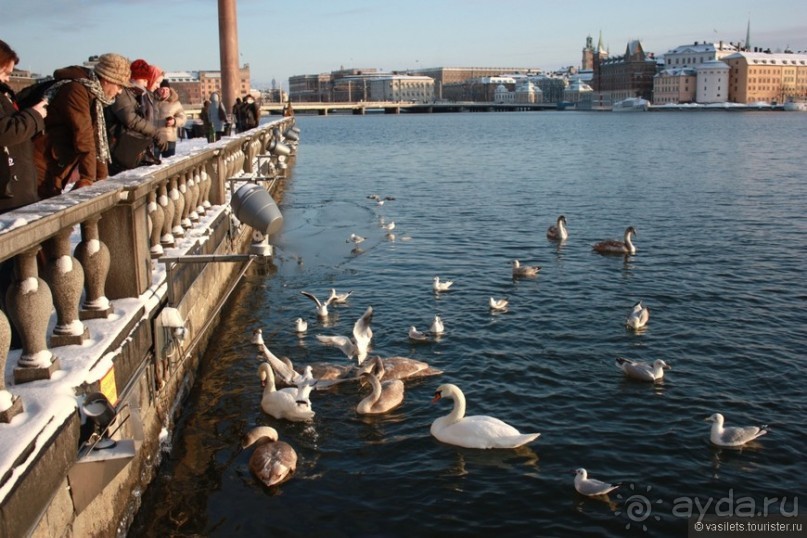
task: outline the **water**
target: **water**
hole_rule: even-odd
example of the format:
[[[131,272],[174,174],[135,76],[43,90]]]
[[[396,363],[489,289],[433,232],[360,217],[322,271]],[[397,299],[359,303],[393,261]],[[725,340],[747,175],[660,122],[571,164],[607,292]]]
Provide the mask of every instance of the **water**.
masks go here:
[[[475,535],[538,536],[623,535],[682,536],[688,510],[723,500],[723,510],[747,496],[759,510],[774,496],[769,512],[791,513],[805,498],[803,471],[804,424],[805,268],[807,249],[807,159],[801,143],[807,115],[771,113],[664,113],[630,114],[544,112],[428,115],[300,117],[303,139],[281,208],[286,220],[275,265],[246,277],[230,301],[179,422],[174,447],[149,491],[129,535],[282,536],[366,536]],[[361,418],[353,411],[362,395],[355,385],[311,397],[317,415],[312,425],[280,422],[262,413],[252,330],[261,327],[270,350],[301,365],[317,361],[347,362],[338,350],[317,343],[315,334],[347,334],[367,305],[374,306],[375,353],[416,357],[446,371],[442,376],[408,384],[404,406],[383,418]],[[468,413],[498,416],[525,432],[541,431],[539,441],[519,450],[477,451],[443,445],[429,435],[431,421],[450,411],[450,402],[429,403],[441,382],[457,383],[468,398]],[[270,424],[299,452],[297,475],[279,488],[266,489],[250,475],[239,440],[251,426]],[[723,412],[728,425],[770,424],[771,432],[742,451],[712,448],[704,417]],[[613,363],[617,356],[650,361],[663,357],[673,368],[657,386],[624,379]],[[573,489],[573,469],[585,467],[593,477],[624,484],[605,500],[582,498]],[[346,306],[335,308],[327,327],[315,319],[314,304],[299,293],[303,290],[325,297],[330,289],[355,290]],[[621,236],[627,225],[636,226],[638,253],[629,258],[593,254],[592,243]],[[426,331],[436,312],[445,320],[447,334],[435,344],[411,345],[406,336],[410,324]],[[649,329],[639,335],[624,329],[625,316],[639,298],[651,309]],[[545,230],[561,213],[566,216],[571,237],[562,247],[546,241]],[[537,279],[513,281],[510,268],[512,259],[544,267]],[[436,297],[430,289],[433,276],[456,280],[453,291]],[[510,298],[509,311],[493,315],[486,306],[489,296]],[[294,334],[293,319],[307,317],[310,331],[301,339]],[[368,237],[361,253],[351,253],[350,232]],[[381,218],[396,223],[394,242],[379,225]],[[379,207],[365,196],[372,193],[396,198]]]

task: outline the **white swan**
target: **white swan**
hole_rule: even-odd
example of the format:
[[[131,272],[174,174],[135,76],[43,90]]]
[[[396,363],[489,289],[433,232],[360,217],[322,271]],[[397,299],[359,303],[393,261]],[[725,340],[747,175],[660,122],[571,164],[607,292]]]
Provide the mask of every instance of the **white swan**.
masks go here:
[[[716,446],[727,447],[739,447],[767,433],[767,425],[757,426],[735,427],[724,427],[724,418],[722,414],[718,413],[713,414],[705,420],[713,423],[711,427],[710,436],[710,442]]]
[[[435,276],[433,279],[433,291],[438,292],[444,292],[449,290],[454,283],[455,282],[450,280],[446,281],[441,281],[439,276]]]
[[[512,265],[512,272],[514,278],[521,277],[532,277],[536,276],[541,269],[541,266],[522,266],[519,260],[513,260]]]
[[[640,380],[653,382],[661,380],[664,375],[664,369],[672,369],[663,359],[657,359],[651,364],[639,361],[633,361],[619,357],[616,360],[616,366],[622,370],[626,376]]]
[[[636,253],[636,248],[632,242],[632,236],[638,236],[633,226],[628,226],[625,231],[624,236],[624,241],[612,240],[607,240],[594,244],[592,249],[601,254],[628,254],[632,255]]]
[[[438,336],[444,334],[445,330],[444,324],[440,316],[436,314],[432,323],[430,329],[431,334]]]
[[[429,338],[426,334],[418,330],[417,330],[415,326],[410,326],[408,333],[409,339],[415,342],[428,342]]]
[[[605,495],[618,488],[621,484],[614,484],[603,482],[599,480],[587,477],[587,471],[583,468],[578,468],[575,473],[574,485],[577,492],[586,496],[594,496]]]
[[[369,349],[373,334],[371,326],[373,311],[371,305],[360,318],[355,323],[353,329],[353,338],[342,336],[318,335],[316,337],[321,343],[334,346],[338,348],[351,360],[356,356],[359,366],[366,359]]]
[[[455,384],[443,384],[438,387],[434,396],[433,403],[443,398],[450,398],[454,400],[454,408],[450,414],[436,419],[431,426],[431,434],[441,442],[468,448],[488,449],[493,448],[516,448],[531,442],[539,437],[541,433],[522,434],[515,428],[496,418],[483,415],[465,417],[466,402],[463,393]]]
[[[264,412],[278,419],[284,419],[292,421],[307,421],[312,420],[315,414],[311,407],[309,400],[301,395],[301,389],[291,387],[277,390],[272,367],[267,363],[262,363],[259,367],[258,372],[264,390],[261,402],[261,407]]]
[[[565,216],[561,215],[557,218],[556,224],[549,227],[547,231],[547,239],[554,241],[564,241],[568,238],[568,234],[566,226],[566,221]]]
[[[495,299],[491,296],[489,299],[489,309],[496,311],[501,311],[506,309],[509,303],[508,299]]]
[[[317,316],[321,318],[326,318],[328,315],[328,307],[332,300],[330,296],[325,302],[321,302],[317,297],[310,293],[306,291],[301,291],[301,295],[302,294],[310,299],[315,302],[316,308]]]
[[[267,426],[258,426],[249,431],[242,441],[242,448],[247,448],[253,445],[257,445],[249,459],[249,467],[251,471],[261,482],[270,487],[280,484],[290,479],[295,473],[297,461],[296,451],[287,443],[278,440],[278,433],[274,428]]]
[[[385,374],[383,362],[378,356],[374,361],[374,366],[373,370],[362,375],[362,379],[366,379],[370,382],[372,389],[371,394],[362,399],[356,409],[358,414],[383,414],[401,405],[404,399],[404,383],[398,379],[392,379],[381,382],[380,380]]]
[[[308,323],[303,319],[299,317],[295,319],[295,332],[299,334],[305,333],[306,332],[308,327]]]
[[[642,305],[641,300],[634,305],[634,306],[626,319],[626,327],[630,329],[637,330],[646,327],[649,320],[650,313],[648,308]]]

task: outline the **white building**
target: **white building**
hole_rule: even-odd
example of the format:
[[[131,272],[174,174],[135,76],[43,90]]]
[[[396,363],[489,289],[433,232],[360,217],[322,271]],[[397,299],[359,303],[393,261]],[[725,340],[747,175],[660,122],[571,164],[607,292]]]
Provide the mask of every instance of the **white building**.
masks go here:
[[[589,85],[579,78],[575,78],[564,91],[563,101],[570,103],[575,103],[588,102],[590,103],[593,90]]]
[[[412,75],[385,75],[371,78],[367,81],[369,92],[369,100],[374,101],[411,101],[425,103],[434,101],[434,79],[428,76]]]
[[[718,103],[724,103],[728,101],[730,67],[722,61],[714,60],[698,65],[696,69],[697,74],[696,93],[696,102],[701,104]]]
[[[530,80],[525,78],[520,80],[516,83],[514,99],[515,103],[524,103],[528,104],[541,103],[543,100],[542,91]]]
[[[514,103],[515,99],[515,92],[510,92],[504,84],[499,84],[495,90],[494,98],[494,102],[499,104],[506,103]]]
[[[738,51],[737,47],[731,44],[726,44],[721,41],[717,43],[699,42],[692,44],[680,46],[667,52],[664,55],[664,69],[677,69],[689,67],[694,68],[702,64],[716,60],[720,60],[724,57]]]

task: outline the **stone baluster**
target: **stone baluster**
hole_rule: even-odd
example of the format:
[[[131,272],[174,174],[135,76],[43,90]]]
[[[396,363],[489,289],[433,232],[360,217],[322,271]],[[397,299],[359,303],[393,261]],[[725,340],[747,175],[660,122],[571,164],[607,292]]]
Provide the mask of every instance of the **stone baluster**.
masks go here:
[[[158,258],[162,256],[164,252],[160,240],[164,222],[164,215],[162,207],[157,202],[157,196],[155,191],[148,192],[147,213],[149,220],[149,242],[151,258]]]
[[[170,179],[169,197],[174,206],[174,212],[172,222],[172,233],[175,238],[180,237],[178,238],[184,237],[185,233],[182,224],[182,220],[185,203],[183,194],[180,191],[178,177],[175,176]]]
[[[205,213],[205,208],[203,204],[203,198],[204,192],[203,179],[200,167],[196,167],[194,170],[195,186],[197,193],[195,200],[196,206],[196,212],[201,218]]]
[[[201,185],[202,189],[202,199],[201,206],[206,210],[211,207],[210,197],[210,193],[212,184],[210,175],[208,174],[206,166],[202,165],[200,168],[200,176],[202,181]]]
[[[197,207],[200,196],[200,191],[198,183],[198,177],[191,169],[188,173],[188,187],[191,195],[190,202],[189,218],[194,223],[199,221],[199,215],[197,211]]]
[[[79,308],[85,277],[83,268],[80,262],[71,255],[70,237],[73,229],[69,227],[61,230],[54,236],[46,241],[44,246],[47,262],[44,268],[43,277],[50,287],[53,301],[57,315],[57,321],[50,339],[50,347],[56,347],[67,345],[80,345],[84,340],[89,339],[89,330],[79,319]]]
[[[0,423],[9,423],[13,417],[17,415],[23,411],[22,399],[13,395],[6,390],[5,381],[5,374],[0,377]],[[5,372],[5,367],[11,340],[11,329],[5,314],[0,310],[0,372]]]
[[[158,203],[163,210],[164,218],[160,240],[161,244],[165,247],[173,247],[175,243],[172,233],[172,226],[175,208],[173,203],[169,199],[167,185],[165,182],[160,184],[158,191],[158,195],[157,199]]]
[[[41,247],[37,246],[15,257],[14,279],[6,294],[7,314],[20,337],[22,348],[22,353],[18,362],[18,367],[14,369],[14,380],[18,384],[41,379],[49,379],[52,373],[59,369],[59,360],[47,349],[47,330],[53,306],[53,300],[51,291],[46,282],[38,276],[37,254]]]
[[[192,176],[186,173],[183,173],[180,180],[180,191],[184,198],[184,204],[185,204],[183,212],[182,224],[183,228],[188,229],[192,228],[192,222],[190,216],[193,201],[192,182],[193,184]]]
[[[75,248],[74,253],[75,258],[79,260],[85,272],[84,287],[84,299],[79,312],[80,320],[106,318],[112,313],[113,309],[106,295],[105,289],[107,277],[110,267],[110,253],[106,244],[100,240],[98,223],[101,218],[98,214],[90,217],[81,224],[81,233],[82,239]]]

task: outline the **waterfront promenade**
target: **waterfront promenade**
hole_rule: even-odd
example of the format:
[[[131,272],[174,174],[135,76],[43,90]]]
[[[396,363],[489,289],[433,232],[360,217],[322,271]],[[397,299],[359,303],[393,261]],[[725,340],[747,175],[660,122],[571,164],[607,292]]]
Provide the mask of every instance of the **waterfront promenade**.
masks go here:
[[[295,146],[294,118],[282,118],[210,145],[199,139],[180,144],[177,155],[156,166],[138,168],[86,187],[0,215],[0,260],[16,266],[4,311],[18,334],[23,348],[9,350],[9,324],[0,314],[0,358],[5,376],[0,391],[10,402],[0,412],[0,536],[62,536],[68,528],[74,536],[112,536],[125,529],[137,508],[137,493],[146,487],[161,456],[162,445],[173,428],[173,416],[193,382],[200,352],[204,351],[220,310],[238,279],[256,257],[245,255],[255,246],[253,229],[239,222],[229,204],[231,189],[252,181],[278,196]],[[117,444],[101,451],[92,448],[107,436]],[[206,256],[205,263],[178,263],[190,255]],[[206,263],[215,257],[226,262]]]

